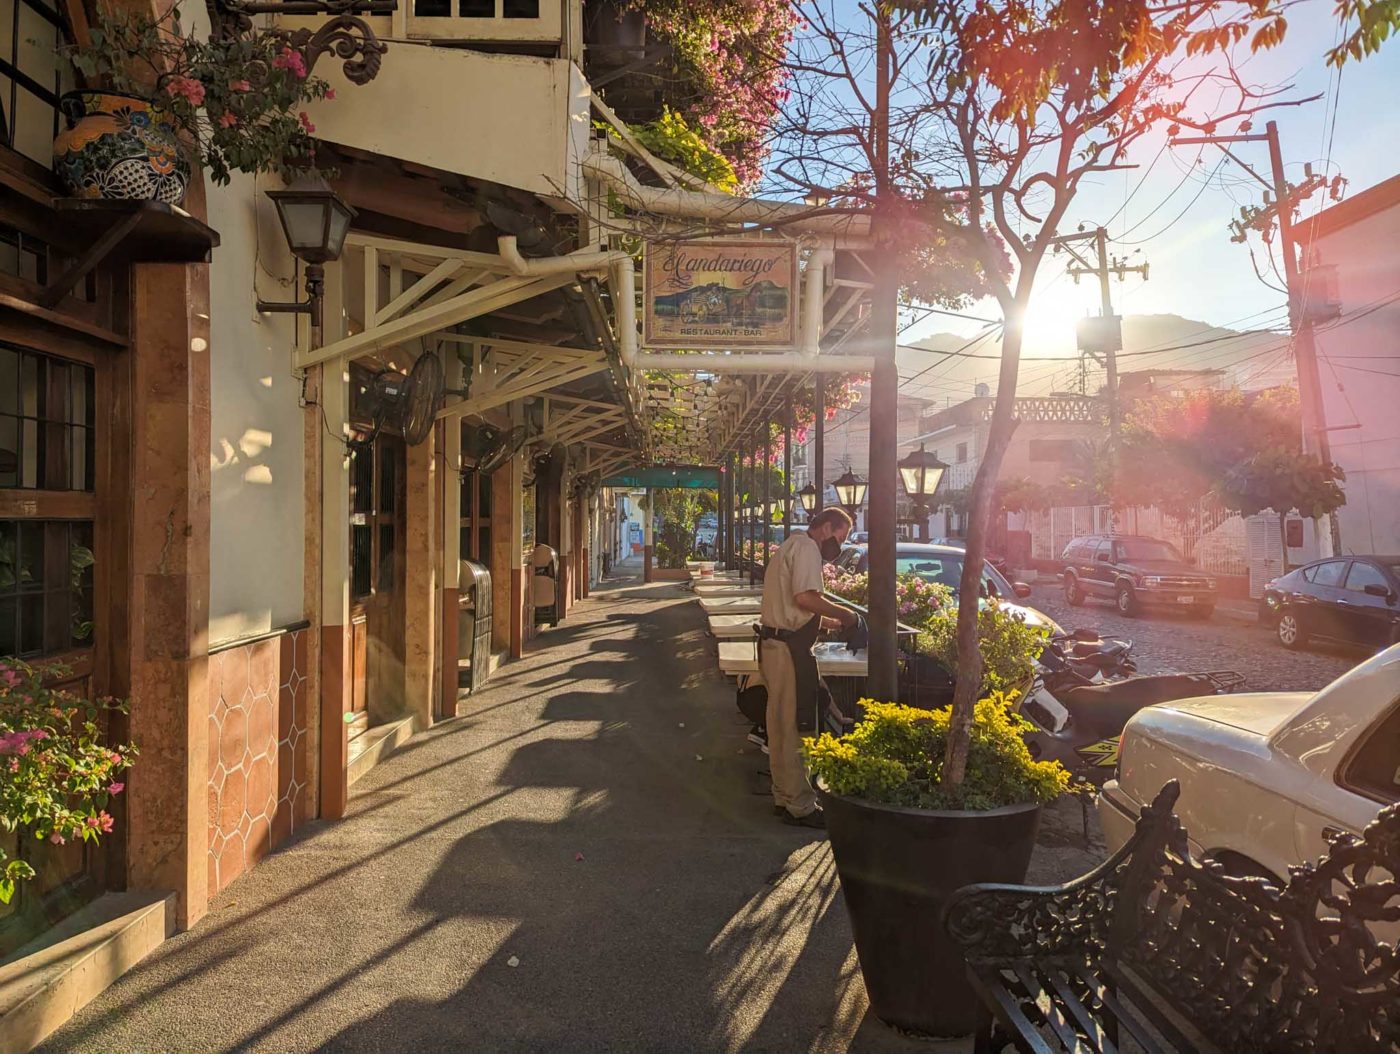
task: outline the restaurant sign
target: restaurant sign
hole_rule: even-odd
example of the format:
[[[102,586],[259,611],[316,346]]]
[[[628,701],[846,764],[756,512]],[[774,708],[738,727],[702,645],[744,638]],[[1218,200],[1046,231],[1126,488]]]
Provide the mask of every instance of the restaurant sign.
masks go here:
[[[797,344],[796,321],[797,257],[795,245],[749,241],[685,241],[647,244],[645,259],[643,344],[653,348],[692,350],[722,350],[730,348],[789,348]]]

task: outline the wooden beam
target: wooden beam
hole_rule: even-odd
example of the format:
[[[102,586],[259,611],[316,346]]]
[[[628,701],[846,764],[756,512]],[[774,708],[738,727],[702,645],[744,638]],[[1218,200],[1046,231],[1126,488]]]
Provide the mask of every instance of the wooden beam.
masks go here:
[[[324,362],[366,354],[401,345],[422,336],[492,312],[507,304],[529,299],[575,281],[573,273],[540,277],[522,276],[502,279],[474,289],[431,307],[412,312],[390,322],[347,337],[318,349],[298,351],[294,365],[303,368]]]

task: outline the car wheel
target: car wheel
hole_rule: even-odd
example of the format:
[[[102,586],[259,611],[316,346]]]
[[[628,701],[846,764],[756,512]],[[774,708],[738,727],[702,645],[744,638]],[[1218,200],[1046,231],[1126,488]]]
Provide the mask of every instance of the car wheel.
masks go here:
[[[1279,642],[1286,648],[1294,650],[1303,648],[1307,642],[1307,634],[1303,628],[1300,617],[1294,612],[1286,609],[1280,613],[1276,626],[1276,632]]]
[[[1117,587],[1116,594],[1116,604],[1118,612],[1126,617],[1134,617],[1139,613],[1140,607],[1132,587],[1126,584],[1122,584]]]
[[[1064,594],[1067,603],[1072,606],[1082,606],[1084,602],[1084,597],[1075,575],[1066,575],[1064,582]]]

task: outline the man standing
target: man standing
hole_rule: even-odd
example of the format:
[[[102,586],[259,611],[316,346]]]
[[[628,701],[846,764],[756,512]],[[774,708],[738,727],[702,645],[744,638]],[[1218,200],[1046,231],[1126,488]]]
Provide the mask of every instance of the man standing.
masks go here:
[[[808,778],[801,754],[797,722],[798,706],[814,707],[818,683],[817,665],[811,649],[823,624],[835,628],[856,623],[856,613],[824,598],[822,564],[836,559],[853,523],[846,511],[832,507],[814,515],[806,532],[791,533],[770,561],[765,573],[761,612],[759,663],[768,694],[766,722],[775,811],[787,824],[824,829],[825,821]]]

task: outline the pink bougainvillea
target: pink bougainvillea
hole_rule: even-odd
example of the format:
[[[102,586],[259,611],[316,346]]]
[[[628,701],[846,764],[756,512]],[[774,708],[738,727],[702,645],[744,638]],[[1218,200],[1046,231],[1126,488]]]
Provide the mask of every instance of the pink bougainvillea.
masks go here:
[[[691,100],[682,110],[688,125],[701,129],[705,140],[730,160],[741,184],[748,188],[758,181],[767,152],[767,133],[781,104],[788,98],[788,72],[783,63],[800,20],[790,0],[631,0],[630,6],[643,12],[650,30],[674,47],[680,77],[692,82],[683,94]]]

